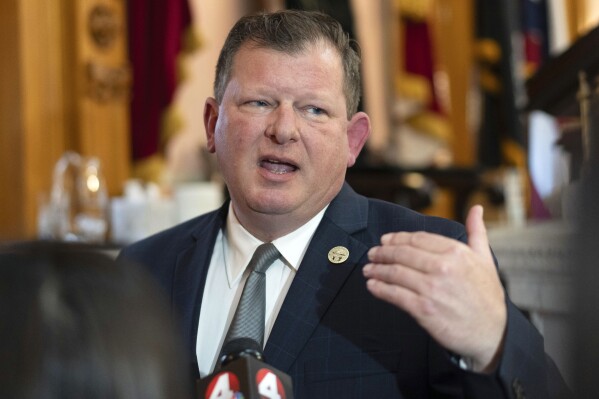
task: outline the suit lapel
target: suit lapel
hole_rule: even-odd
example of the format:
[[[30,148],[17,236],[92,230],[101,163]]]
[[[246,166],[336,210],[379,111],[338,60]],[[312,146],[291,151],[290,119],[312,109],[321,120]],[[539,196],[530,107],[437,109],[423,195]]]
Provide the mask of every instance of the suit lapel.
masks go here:
[[[349,275],[357,266],[369,248],[351,235],[366,228],[367,220],[367,200],[353,192],[348,186],[344,186],[341,192],[329,206],[310,244],[279,313],[265,348],[265,357],[270,364],[284,371],[289,369],[305,345]],[[335,246],[345,246],[349,251],[349,257],[344,263],[334,264],[328,260],[328,252]]]

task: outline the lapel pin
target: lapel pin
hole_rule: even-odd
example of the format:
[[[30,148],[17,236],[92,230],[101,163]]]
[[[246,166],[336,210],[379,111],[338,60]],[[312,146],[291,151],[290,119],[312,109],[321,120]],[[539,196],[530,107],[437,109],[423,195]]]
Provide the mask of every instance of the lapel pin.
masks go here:
[[[336,246],[330,250],[328,254],[328,258],[331,263],[338,264],[345,262],[348,258],[349,257],[349,253],[348,249],[342,246]]]

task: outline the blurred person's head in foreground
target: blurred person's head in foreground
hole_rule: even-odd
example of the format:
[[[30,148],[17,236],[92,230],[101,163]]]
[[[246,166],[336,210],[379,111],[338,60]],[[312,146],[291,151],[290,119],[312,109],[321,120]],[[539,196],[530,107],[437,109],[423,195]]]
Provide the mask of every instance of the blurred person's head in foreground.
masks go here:
[[[119,263],[106,256],[77,245],[39,242],[15,245],[0,250],[0,318],[2,322],[0,341],[0,356],[2,363],[0,374],[0,396],[15,398],[119,398],[130,399],[187,398],[190,391],[183,358],[163,294],[138,265]]]

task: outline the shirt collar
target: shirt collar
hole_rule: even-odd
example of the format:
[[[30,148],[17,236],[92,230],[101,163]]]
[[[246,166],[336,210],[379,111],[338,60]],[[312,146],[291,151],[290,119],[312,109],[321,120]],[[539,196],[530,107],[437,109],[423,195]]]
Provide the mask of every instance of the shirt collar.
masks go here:
[[[257,247],[263,243],[246,230],[240,223],[236,216],[231,203],[229,203],[229,210],[227,218],[225,235],[223,233],[223,248],[227,278],[230,286],[233,286],[241,277],[251,258]],[[282,256],[281,260],[286,266],[291,268],[294,272],[297,271],[310,242],[310,241],[323,217],[328,205],[306,223],[297,229],[290,233],[273,241],[274,246],[278,249]]]

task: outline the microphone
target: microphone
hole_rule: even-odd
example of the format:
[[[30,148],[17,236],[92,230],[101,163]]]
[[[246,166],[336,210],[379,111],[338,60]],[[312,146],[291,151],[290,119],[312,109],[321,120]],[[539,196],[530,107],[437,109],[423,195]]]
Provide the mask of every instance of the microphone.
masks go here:
[[[255,340],[248,338],[237,338],[224,345],[217,369],[211,374],[203,378],[196,380],[196,386],[197,398],[207,399],[293,399],[292,382],[290,376],[269,365],[265,361],[261,346]]]

